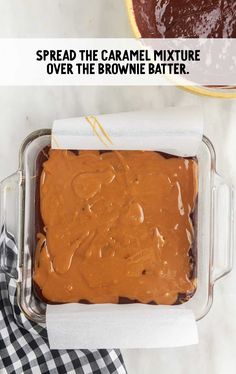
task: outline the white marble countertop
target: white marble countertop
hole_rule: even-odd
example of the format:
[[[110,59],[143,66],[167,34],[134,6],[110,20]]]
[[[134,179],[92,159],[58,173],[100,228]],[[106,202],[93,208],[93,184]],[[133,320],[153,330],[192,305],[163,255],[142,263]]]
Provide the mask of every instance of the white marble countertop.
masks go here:
[[[85,88],[73,87],[45,87],[13,88],[1,87],[0,95],[0,180],[17,170],[19,146],[26,136],[35,129],[46,128],[50,127],[54,119],[81,115],[86,114],[157,108],[198,103],[202,106],[205,116],[205,133],[212,141],[215,147],[217,155],[217,170],[227,177],[230,177],[236,186],[236,147],[235,143],[236,135],[236,101],[202,98],[173,87],[141,87],[137,88],[127,87],[89,87]],[[125,361],[129,374],[146,374],[169,373],[182,374],[236,374],[236,270],[229,275],[215,284],[213,307],[207,316],[198,323],[200,342],[199,346],[175,349],[141,350],[129,350],[123,351]],[[0,37],[69,37],[108,36],[119,37],[131,36],[130,30],[122,0],[24,0],[0,0]]]

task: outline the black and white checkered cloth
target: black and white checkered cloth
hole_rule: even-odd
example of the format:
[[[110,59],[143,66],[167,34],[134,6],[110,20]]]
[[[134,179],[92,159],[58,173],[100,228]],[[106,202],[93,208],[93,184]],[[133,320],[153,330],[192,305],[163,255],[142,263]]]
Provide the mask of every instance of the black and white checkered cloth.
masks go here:
[[[14,280],[0,272],[0,374],[31,374],[45,374],[43,373],[58,374],[76,373],[81,374],[127,374],[124,364],[123,359],[119,350],[56,350],[50,350],[47,341],[47,337],[46,329],[28,321],[20,311],[16,301],[16,285]],[[3,239],[7,244],[7,248],[9,251],[9,257],[14,263],[16,250],[14,240],[9,234],[5,235],[1,234],[0,241],[0,252],[2,248]]]

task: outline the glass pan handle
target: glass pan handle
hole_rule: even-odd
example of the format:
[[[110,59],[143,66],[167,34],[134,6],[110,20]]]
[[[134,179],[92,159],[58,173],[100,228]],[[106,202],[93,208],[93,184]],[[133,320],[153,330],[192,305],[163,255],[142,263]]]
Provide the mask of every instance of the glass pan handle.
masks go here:
[[[231,185],[227,183],[222,177],[217,174],[216,173],[213,194],[213,217],[214,221],[213,234],[214,241],[213,246],[214,263],[213,270],[213,282],[219,279],[228,273],[232,270],[233,262],[233,248],[234,238],[233,199],[233,189]]]
[[[1,270],[5,272],[9,276],[16,279],[18,278],[17,264],[18,262],[18,253],[16,244],[17,242],[18,217],[19,195],[19,173],[15,173],[1,182],[0,187],[0,228],[1,232],[0,237],[0,266]]]

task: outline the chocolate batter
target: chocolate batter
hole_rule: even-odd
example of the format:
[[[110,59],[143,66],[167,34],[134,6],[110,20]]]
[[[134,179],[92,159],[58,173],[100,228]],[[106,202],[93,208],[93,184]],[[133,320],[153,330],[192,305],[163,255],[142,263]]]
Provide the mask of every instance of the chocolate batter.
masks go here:
[[[133,0],[133,5],[136,22],[142,37],[149,38],[232,38],[236,38],[236,0]]]
[[[191,216],[195,209],[197,192],[197,162],[193,159],[175,157],[167,158],[156,152],[128,151],[114,151],[102,153],[95,151],[80,151],[78,155],[70,151],[50,150],[48,159],[43,165],[40,184],[40,207],[45,231],[38,234],[38,243],[36,251],[34,280],[46,300],[58,303],[87,301],[91,303],[117,303],[121,300],[135,300],[143,303],[172,304],[177,302],[179,295],[192,296],[196,286],[193,276],[193,265],[190,253],[195,236]]]

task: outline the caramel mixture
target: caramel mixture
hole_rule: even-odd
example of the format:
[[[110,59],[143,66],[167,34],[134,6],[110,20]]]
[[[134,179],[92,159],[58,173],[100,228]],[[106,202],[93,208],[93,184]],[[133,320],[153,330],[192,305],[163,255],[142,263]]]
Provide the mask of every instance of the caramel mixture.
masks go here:
[[[112,151],[101,153],[94,151],[80,151],[78,155],[71,151],[50,150],[48,160],[44,163],[40,184],[40,209],[46,232],[38,234],[38,243],[36,251],[34,280],[41,291],[42,295],[47,301],[60,303],[69,302],[118,303],[123,298],[144,303],[171,304],[177,302],[180,295],[191,296],[195,289],[195,281],[193,275],[193,265],[190,251],[193,246],[194,232],[191,216],[195,208],[197,189],[197,162],[193,159],[175,157],[167,158],[157,152],[139,151]]]
[[[158,38],[236,38],[236,0],[133,0],[134,11],[137,24],[142,37],[151,38],[149,37]]]

